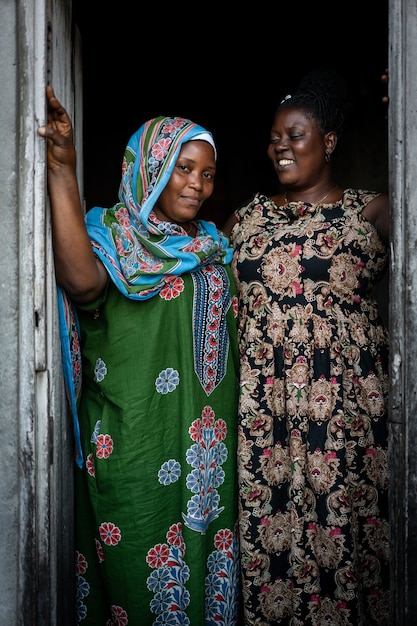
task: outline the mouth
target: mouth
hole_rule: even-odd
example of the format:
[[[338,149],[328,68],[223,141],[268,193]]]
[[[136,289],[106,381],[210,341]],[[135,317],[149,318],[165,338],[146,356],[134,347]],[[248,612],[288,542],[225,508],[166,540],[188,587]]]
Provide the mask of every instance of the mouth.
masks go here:
[[[201,199],[196,197],[184,196],[182,196],[183,200],[190,206],[198,207],[201,203]]]
[[[276,162],[279,167],[283,167],[291,165],[295,163],[295,161],[291,159],[280,159],[277,161]]]

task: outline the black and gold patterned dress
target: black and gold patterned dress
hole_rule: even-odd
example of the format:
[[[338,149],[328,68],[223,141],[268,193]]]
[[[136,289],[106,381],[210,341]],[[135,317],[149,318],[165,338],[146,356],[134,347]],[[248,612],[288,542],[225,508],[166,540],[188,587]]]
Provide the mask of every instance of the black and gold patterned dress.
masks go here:
[[[389,536],[387,509],[387,429],[388,337],[371,290],[387,269],[388,252],[375,227],[360,214],[377,193],[347,188],[338,203],[315,205],[293,201],[280,208],[264,195],[258,194],[236,212],[239,221],[232,231],[230,240],[235,249],[232,266],[240,296],[239,342],[241,363],[238,464],[240,501],[240,529],[245,625],[288,624],[295,626],[331,624],[365,626],[388,624]]]

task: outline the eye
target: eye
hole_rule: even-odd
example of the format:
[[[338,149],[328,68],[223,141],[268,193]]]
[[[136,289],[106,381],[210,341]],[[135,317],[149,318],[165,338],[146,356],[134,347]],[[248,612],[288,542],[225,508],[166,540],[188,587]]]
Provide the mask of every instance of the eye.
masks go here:
[[[208,180],[213,180],[214,178],[214,174],[208,171],[203,173],[203,177]]]
[[[180,171],[185,172],[189,172],[190,170],[188,166],[184,164],[177,164],[177,166],[176,166]]]

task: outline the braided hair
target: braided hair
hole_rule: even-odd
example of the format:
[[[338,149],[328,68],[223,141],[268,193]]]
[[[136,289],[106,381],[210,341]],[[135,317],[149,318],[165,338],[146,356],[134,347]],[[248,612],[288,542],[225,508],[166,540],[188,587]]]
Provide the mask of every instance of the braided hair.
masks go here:
[[[302,109],[316,121],[322,133],[335,132],[340,140],[344,126],[345,118],[348,107],[348,94],[347,83],[335,70],[313,70],[301,79],[295,90],[283,98],[277,108],[275,112],[290,108],[297,108]]]

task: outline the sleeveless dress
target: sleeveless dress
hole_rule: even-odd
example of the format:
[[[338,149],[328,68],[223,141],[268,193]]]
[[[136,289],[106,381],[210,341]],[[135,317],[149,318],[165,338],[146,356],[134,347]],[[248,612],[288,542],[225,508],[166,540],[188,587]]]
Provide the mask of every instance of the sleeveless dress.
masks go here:
[[[387,249],[373,225],[360,215],[363,209],[377,194],[369,191],[346,189],[339,203],[317,205],[292,201],[281,208],[263,194],[256,194],[235,213],[238,219],[229,239],[235,249],[232,266],[239,293],[239,347],[241,363],[238,456],[240,534],[245,625],[288,624],[295,626],[334,624],[356,626],[387,625],[389,612],[389,533],[387,513],[387,430],[388,338],[370,290],[386,271],[388,259]]]
[[[77,623],[97,626],[126,625],[235,625],[238,619],[240,584],[237,520],[237,476],[236,463],[238,376],[237,339],[237,299],[230,266],[210,264],[194,272],[168,278],[160,294],[142,302],[125,298],[110,280],[106,294],[100,301],[77,308],[82,352],[83,385],[78,410],[84,465],[76,468],[76,525]]]

